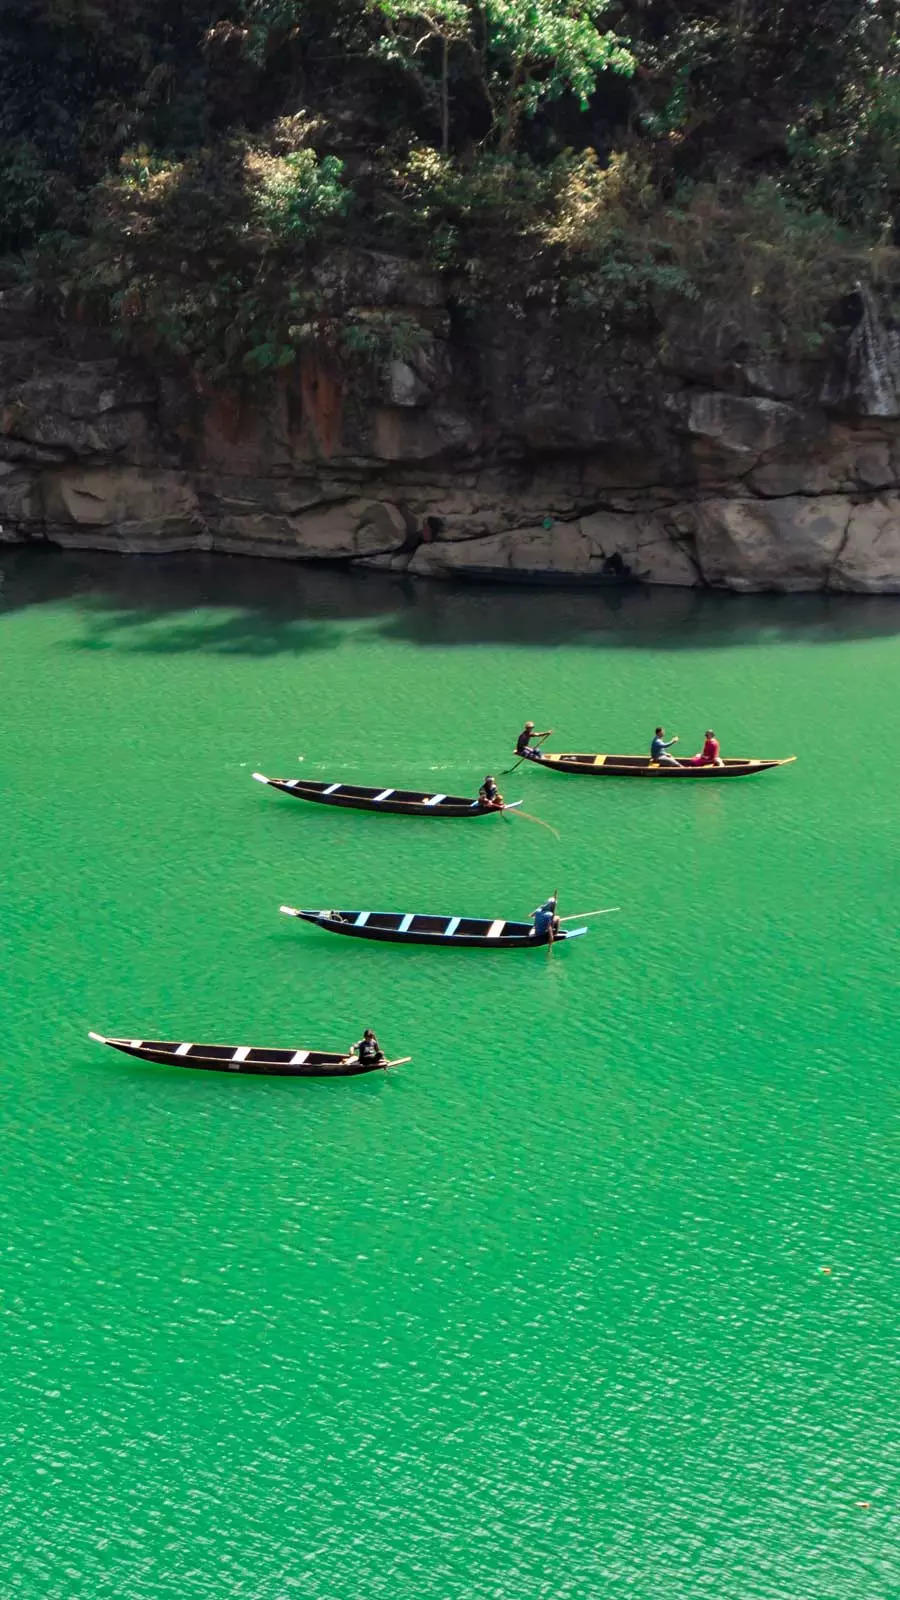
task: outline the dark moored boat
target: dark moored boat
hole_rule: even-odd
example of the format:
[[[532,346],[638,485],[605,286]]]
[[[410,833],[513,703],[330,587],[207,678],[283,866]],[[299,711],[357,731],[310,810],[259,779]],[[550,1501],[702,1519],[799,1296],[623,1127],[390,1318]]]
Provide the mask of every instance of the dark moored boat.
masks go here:
[[[448,564],[440,569],[433,569],[430,575],[441,579],[458,580],[464,583],[500,584],[508,586],[568,589],[636,587],[649,577],[649,572],[594,570],[579,574],[538,568],[484,567],[465,565]]]
[[[640,756],[541,752],[523,757],[538,765],[555,771],[603,776],[662,778],[684,778],[713,780],[751,775],[794,762],[795,757],[768,760],[726,759],[723,767],[686,765],[678,767],[664,763],[653,762],[649,756]]]
[[[114,1038],[91,1032],[89,1037],[131,1056],[157,1063],[190,1068],[253,1075],[267,1075],[297,1077],[341,1077],[358,1075],[400,1064],[399,1060],[366,1065],[353,1056],[348,1060],[345,1054],[301,1049],[277,1049]]]
[[[533,948],[551,943],[549,934],[537,936],[530,922],[438,916],[424,914],[372,912],[349,910],[305,910],[282,905],[280,909],[284,914],[305,920],[329,931],[349,936],[401,943],[494,949]],[[583,927],[570,930],[559,930],[556,940],[570,939],[589,931]]]
[[[255,779],[296,798],[342,807],[409,815],[455,817],[483,816],[519,807],[522,801],[509,802],[502,807],[483,807],[478,800],[436,792],[370,787],[339,783],[329,783],[300,779],[284,779],[270,778],[260,773],[253,773]]]

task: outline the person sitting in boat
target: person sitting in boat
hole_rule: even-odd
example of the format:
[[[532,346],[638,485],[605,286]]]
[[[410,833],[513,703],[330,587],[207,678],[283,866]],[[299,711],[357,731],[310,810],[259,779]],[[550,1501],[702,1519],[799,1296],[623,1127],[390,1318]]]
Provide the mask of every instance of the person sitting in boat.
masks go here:
[[[664,764],[680,767],[681,763],[668,753],[670,746],[678,742],[678,735],[667,741],[664,736],[664,728],[658,725],[651,743],[650,756],[651,761],[660,765]]]
[[[557,897],[555,893],[532,913],[535,936],[540,939],[549,935],[552,940],[559,934],[560,920],[557,914]]]
[[[367,1027],[361,1040],[351,1048],[351,1057],[355,1055],[363,1065],[379,1064],[386,1059],[373,1031]]]
[[[495,778],[491,775],[487,775],[479,791],[478,800],[481,807],[485,809],[503,809],[504,803],[503,797],[498,788]]]
[[[695,766],[705,766],[712,765],[718,767],[724,767],[724,762],[720,755],[720,744],[712,730],[706,730],[703,750],[692,758],[689,764]]]
[[[521,757],[530,756],[540,758],[541,754],[534,741],[548,737],[552,730],[547,730],[543,732],[535,732],[535,727],[533,721],[527,721],[516,742],[516,754]]]

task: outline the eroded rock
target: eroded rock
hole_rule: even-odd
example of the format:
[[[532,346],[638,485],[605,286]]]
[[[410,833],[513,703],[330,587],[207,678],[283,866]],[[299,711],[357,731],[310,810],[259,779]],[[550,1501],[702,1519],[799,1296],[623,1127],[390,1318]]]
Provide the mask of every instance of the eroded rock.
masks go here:
[[[824,588],[844,538],[850,509],[844,496],[821,496],[811,499],[792,497],[763,501],[747,499],[712,499],[699,503],[691,511],[697,557],[706,583],[742,591],[775,590],[810,590]]]
[[[503,305],[461,315],[439,279],[400,257],[364,252],[330,258],[319,269],[322,290],[341,296],[351,315],[413,330],[404,353],[366,368],[315,348],[277,378],[256,388],[216,386],[173,370],[156,377],[103,354],[96,333],[46,334],[34,318],[16,334],[24,313],[0,307],[0,537],[138,550],[209,548],[294,559],[361,561],[435,575],[465,568],[592,577],[628,569],[650,582],[688,588],[703,583],[746,590],[826,588],[900,592],[900,347],[892,327],[863,320],[845,338],[843,388],[823,388],[824,361],[790,362],[759,353],[691,311],[656,345],[652,331],[609,334],[571,310]]]
[[[872,593],[894,593],[900,591],[900,494],[894,493],[853,508],[850,514],[845,538],[829,575],[829,588]]]

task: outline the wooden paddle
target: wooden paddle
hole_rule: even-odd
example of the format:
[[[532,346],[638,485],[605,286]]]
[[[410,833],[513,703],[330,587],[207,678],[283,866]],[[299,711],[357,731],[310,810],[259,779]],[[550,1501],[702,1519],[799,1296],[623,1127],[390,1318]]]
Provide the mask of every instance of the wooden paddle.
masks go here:
[[[552,898],[554,902],[554,915],[557,915],[558,909],[558,899],[559,891],[558,888],[554,891]],[[553,948],[553,944],[556,942],[552,932],[547,944],[548,958]]]
[[[571,920],[582,920],[585,918],[621,911],[621,908],[616,907],[612,908],[605,908],[584,913],[576,914],[559,919],[561,923],[565,923]]]
[[[383,1062],[379,1064],[379,1069],[384,1070],[412,1061],[412,1057],[405,1057]],[[351,1055],[344,1058],[343,1065],[348,1065],[352,1062],[356,1062],[360,1059],[356,1056]]]
[[[503,770],[499,775],[507,775],[516,770],[519,765],[527,758],[522,755],[511,768]],[[534,743],[541,743],[543,740],[552,735],[553,729],[535,739]]]

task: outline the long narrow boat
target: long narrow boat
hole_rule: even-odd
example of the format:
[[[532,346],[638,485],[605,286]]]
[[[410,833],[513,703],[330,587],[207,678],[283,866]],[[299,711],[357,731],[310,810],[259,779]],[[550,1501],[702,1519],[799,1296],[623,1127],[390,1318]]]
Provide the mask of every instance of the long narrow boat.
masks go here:
[[[531,922],[429,915],[425,914],[347,910],[308,910],[281,905],[280,910],[284,914],[302,919],[328,931],[353,937],[400,943],[493,949],[535,948],[551,942],[550,934],[536,935]],[[585,926],[574,929],[560,929],[555,941],[575,938],[589,931]]]
[[[299,799],[340,807],[418,816],[469,817],[492,815],[521,806],[521,801],[508,802],[498,807],[484,806],[476,799],[435,792],[371,787],[340,783],[327,783],[303,779],[288,779],[270,778],[255,771],[252,778]]]
[[[772,768],[786,765],[796,760],[795,756],[778,759],[758,759],[732,758],[726,759],[723,766],[675,765],[654,762],[647,756],[534,752],[522,758],[547,769],[568,773],[588,774],[598,776],[691,779],[715,780],[753,775]]]
[[[358,1075],[399,1065],[401,1061],[386,1061],[376,1064],[363,1063],[358,1058],[339,1053],[310,1050],[199,1044],[174,1041],[156,1041],[107,1037],[91,1031],[89,1037],[128,1055],[152,1062],[196,1069],[229,1072],[248,1075],[267,1075],[291,1077],[342,1077]]]

